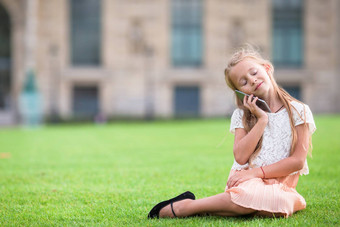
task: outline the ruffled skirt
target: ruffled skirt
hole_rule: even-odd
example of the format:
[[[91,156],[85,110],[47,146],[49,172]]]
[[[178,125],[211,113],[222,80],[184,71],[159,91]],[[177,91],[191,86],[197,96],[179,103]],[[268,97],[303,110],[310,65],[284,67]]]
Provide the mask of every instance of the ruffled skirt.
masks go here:
[[[254,178],[240,184],[236,187],[226,188],[226,192],[230,193],[232,202],[240,206],[253,209],[259,211],[263,211],[271,213],[278,213],[282,214],[286,217],[290,216],[297,211],[305,208],[306,204],[305,200],[295,189],[299,178],[299,174],[295,174],[284,177],[271,179]],[[237,171],[233,170],[230,173],[229,177]]]

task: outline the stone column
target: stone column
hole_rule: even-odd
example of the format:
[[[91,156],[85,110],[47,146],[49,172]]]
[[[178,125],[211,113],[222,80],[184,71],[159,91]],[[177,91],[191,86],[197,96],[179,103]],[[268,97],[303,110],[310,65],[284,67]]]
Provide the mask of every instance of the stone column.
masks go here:
[[[25,34],[25,70],[26,74],[29,70],[34,70],[36,66],[36,59],[35,52],[36,46],[37,24],[37,18],[38,14],[37,10],[38,6],[38,1],[36,0],[26,0],[26,20],[25,29],[26,27]]]

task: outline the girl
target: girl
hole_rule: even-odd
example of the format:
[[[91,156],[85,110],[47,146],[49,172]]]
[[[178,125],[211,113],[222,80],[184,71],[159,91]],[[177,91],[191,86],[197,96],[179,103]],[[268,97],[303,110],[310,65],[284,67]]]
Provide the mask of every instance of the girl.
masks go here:
[[[235,134],[233,151],[235,160],[230,172],[225,191],[224,193],[201,199],[195,200],[195,196],[189,191],[169,200],[164,201],[156,205],[149,213],[148,218],[163,217],[183,217],[204,214],[223,216],[238,216],[252,214],[262,216],[282,216],[287,217],[307,206],[304,199],[295,189],[300,175],[309,173],[306,157],[311,143],[311,135],[316,129],[312,114],[308,106],[295,99],[284,90],[278,86],[273,76],[274,68],[270,62],[262,58],[258,52],[254,51],[250,46],[235,53],[230,60],[225,72],[225,78],[228,85],[232,90],[238,90],[251,95],[242,101],[236,98],[238,107],[234,112],[231,118],[230,131]],[[271,109],[271,113],[264,112],[255,103],[258,98],[264,99]]]

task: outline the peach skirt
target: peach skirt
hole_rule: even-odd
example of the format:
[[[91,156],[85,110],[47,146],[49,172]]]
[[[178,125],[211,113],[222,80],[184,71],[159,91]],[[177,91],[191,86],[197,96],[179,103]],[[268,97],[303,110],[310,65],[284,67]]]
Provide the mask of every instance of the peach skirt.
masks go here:
[[[240,206],[253,209],[259,211],[263,211],[273,213],[280,213],[287,217],[291,215],[295,212],[303,209],[306,207],[306,203],[304,199],[295,189],[299,178],[299,174],[295,174],[284,177],[269,179],[254,178],[244,182],[235,187],[229,188],[231,189],[226,188],[226,192],[230,193],[232,202]],[[229,177],[237,171],[231,170]]]

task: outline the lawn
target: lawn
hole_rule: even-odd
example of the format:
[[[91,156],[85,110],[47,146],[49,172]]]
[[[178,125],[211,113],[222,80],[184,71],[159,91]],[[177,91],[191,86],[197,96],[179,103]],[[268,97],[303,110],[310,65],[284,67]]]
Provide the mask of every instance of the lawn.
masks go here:
[[[192,191],[198,199],[223,192],[233,159],[232,153],[233,135],[228,132],[230,121],[226,119],[161,121],[147,122],[116,122],[105,125],[69,125],[47,126],[35,130],[21,129],[0,129],[0,226],[37,225],[72,225],[143,226],[217,226],[240,225],[244,226],[283,225],[289,226],[294,225],[302,226],[339,225],[340,209],[340,188],[339,184],[340,170],[340,115],[336,116],[315,116],[317,130],[313,137],[313,158],[309,158],[310,175],[301,177],[297,189],[307,201],[307,208],[286,219],[204,217],[196,218],[147,220],[146,216],[150,209],[158,202],[188,190]]]

